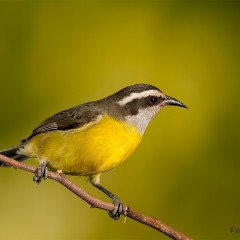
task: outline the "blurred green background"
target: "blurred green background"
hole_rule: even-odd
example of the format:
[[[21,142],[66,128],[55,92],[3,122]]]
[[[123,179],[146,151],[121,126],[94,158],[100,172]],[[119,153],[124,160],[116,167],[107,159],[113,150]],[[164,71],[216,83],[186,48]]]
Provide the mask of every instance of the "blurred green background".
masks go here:
[[[121,197],[125,204],[149,216],[154,216],[195,239],[240,239],[240,233],[231,233],[231,227],[240,228],[240,177],[239,173],[240,161],[239,92],[240,88],[239,55],[239,36],[240,4],[236,1],[187,1],[81,1],[0,1],[0,87],[1,91],[0,98],[1,115],[0,122],[0,149],[4,149],[16,144],[29,135],[34,127],[44,119],[57,112],[78,104],[104,97],[128,85],[139,83],[154,84],[167,94],[180,100],[188,106],[189,110],[171,107],[164,109],[153,121],[148,128],[140,146],[131,158],[119,167],[102,175],[102,184]],[[31,174],[18,170],[0,168],[0,210],[0,240],[23,240],[34,239],[38,240],[113,239],[169,239],[162,234],[130,219],[124,224],[122,218],[117,222],[110,219],[104,211],[90,209],[88,205],[56,182],[48,180],[37,186],[33,183]],[[90,183],[77,177],[70,177],[74,182],[93,195],[103,200],[109,200],[100,192],[92,187]],[[36,164],[35,160],[30,160],[30,164]]]

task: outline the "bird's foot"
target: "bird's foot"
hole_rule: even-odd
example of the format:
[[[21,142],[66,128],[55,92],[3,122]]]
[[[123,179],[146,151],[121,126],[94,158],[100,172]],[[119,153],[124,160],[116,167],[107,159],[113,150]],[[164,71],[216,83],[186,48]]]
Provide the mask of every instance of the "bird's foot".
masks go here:
[[[115,220],[118,220],[119,219],[121,214],[123,214],[125,217],[127,214],[127,208],[121,201],[118,197],[116,197],[113,199],[114,209],[108,213],[109,216]]]
[[[47,165],[47,162],[42,162],[38,167],[34,177],[33,176],[33,181],[37,183],[38,184],[40,184],[41,181],[44,177],[44,180],[47,179],[48,175],[48,169],[46,165]]]

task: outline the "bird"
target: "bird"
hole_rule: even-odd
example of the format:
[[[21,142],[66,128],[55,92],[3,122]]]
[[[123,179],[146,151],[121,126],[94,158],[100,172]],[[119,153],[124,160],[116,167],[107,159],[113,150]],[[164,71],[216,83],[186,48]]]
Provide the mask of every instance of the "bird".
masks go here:
[[[102,99],[78,105],[58,113],[48,118],[37,126],[29,137],[23,140],[16,146],[0,151],[1,154],[21,162],[31,158],[36,158],[39,162],[35,175],[33,179],[38,184],[48,176],[48,169],[55,171],[63,171],[65,175],[87,176],[94,187],[100,190],[112,199],[114,205],[113,210],[108,213],[111,218],[118,220],[121,214],[127,215],[127,208],[122,202],[119,197],[100,184],[100,178],[101,174],[116,167],[130,157],[140,143],[142,138],[149,123],[160,110],[166,106],[175,106],[187,108],[184,104],[176,99],[165,94],[155,86],[147,84],[135,84],[126,87],[111,95]],[[0,162],[0,167],[8,167],[8,164]]]

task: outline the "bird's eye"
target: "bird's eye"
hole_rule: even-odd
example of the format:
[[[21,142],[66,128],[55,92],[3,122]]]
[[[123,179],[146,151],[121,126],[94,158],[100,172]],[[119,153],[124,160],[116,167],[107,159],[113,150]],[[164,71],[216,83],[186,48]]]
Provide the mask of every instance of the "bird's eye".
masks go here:
[[[157,97],[153,96],[150,96],[149,100],[151,104],[155,104],[157,101],[158,100]]]

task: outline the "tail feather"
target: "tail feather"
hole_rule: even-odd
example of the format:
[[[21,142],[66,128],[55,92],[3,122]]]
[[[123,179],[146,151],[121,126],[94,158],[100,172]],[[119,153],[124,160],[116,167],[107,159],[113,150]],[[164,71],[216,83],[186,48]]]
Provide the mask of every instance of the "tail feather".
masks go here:
[[[26,156],[18,153],[19,148],[23,146],[21,144],[17,146],[14,146],[14,147],[1,151],[0,150],[0,154],[1,154],[8,157],[12,158],[20,162],[21,162],[29,158],[29,157]],[[11,166],[7,164],[0,161],[0,167],[9,167]]]

